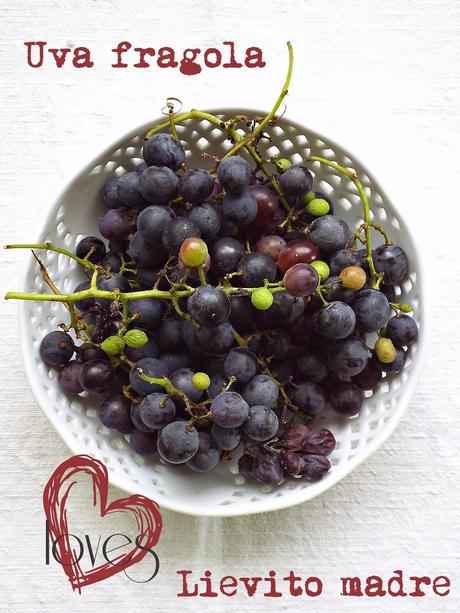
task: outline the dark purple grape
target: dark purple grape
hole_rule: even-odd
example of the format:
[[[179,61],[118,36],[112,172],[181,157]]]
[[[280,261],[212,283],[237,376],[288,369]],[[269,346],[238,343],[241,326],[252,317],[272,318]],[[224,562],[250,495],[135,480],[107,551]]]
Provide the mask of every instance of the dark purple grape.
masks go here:
[[[330,469],[331,465],[328,459],[322,455],[312,454],[306,454],[302,456],[305,462],[302,472],[302,476],[306,477],[307,479],[314,480],[318,480],[322,478]]]
[[[212,414],[213,422],[225,428],[235,428],[241,426],[247,419],[249,412],[249,407],[248,405],[241,395],[235,392],[228,391],[220,394],[214,398],[210,406],[210,410]]]
[[[160,431],[158,438],[158,451],[163,459],[173,464],[181,464],[186,462],[192,458],[197,452],[199,448],[199,443],[200,439],[197,430],[183,421],[177,421],[169,424]]]
[[[231,306],[229,297],[222,289],[208,285],[204,285],[197,288],[194,293],[190,295],[187,301],[187,310],[194,320],[201,325],[210,328],[216,327],[226,322],[230,316]]]
[[[171,169],[167,167],[154,166],[150,166],[139,176],[139,190],[143,197],[148,203],[158,205],[167,205],[173,198],[177,196],[179,187],[179,179]]]
[[[354,383],[340,382],[335,388],[330,391],[329,397],[329,401],[334,411],[345,416],[353,416],[359,413],[362,407],[363,401],[363,390]]]
[[[250,183],[252,173],[249,165],[243,158],[236,156],[230,156],[222,161],[218,167],[217,178],[221,186],[229,193],[236,194],[240,194]]]
[[[163,319],[157,328],[156,333],[156,339],[159,345],[163,350],[171,352],[181,351],[183,347],[182,325],[182,321],[173,319]]]
[[[386,296],[389,302],[397,302],[397,296],[396,291],[394,286],[382,283],[380,287],[380,291]]]
[[[238,466],[239,474],[246,479],[253,479],[254,477],[252,470],[253,464],[254,464],[254,460],[253,456],[246,453],[243,453],[241,457],[239,458],[238,462]]]
[[[156,284],[158,280],[158,276],[159,270],[155,269],[138,268],[137,277],[137,281],[141,289],[152,289]]]
[[[328,302],[339,301],[343,302],[350,305],[353,301],[356,295],[355,291],[343,287],[341,280],[338,276],[330,276],[326,281],[323,287],[323,296]]]
[[[389,363],[382,363],[373,353],[372,359],[372,363],[379,369],[384,372],[391,373],[395,373],[400,371],[404,368],[406,360],[406,351],[403,349],[398,347],[397,350],[396,357],[393,362]]]
[[[61,331],[54,331],[49,333],[42,339],[39,351],[41,359],[49,366],[61,366],[70,360],[75,351],[75,345],[71,336],[65,332]]]
[[[286,169],[280,176],[279,181],[284,194],[288,196],[298,197],[310,191],[313,184],[313,178],[310,172],[301,166],[293,165]]]
[[[255,324],[254,309],[251,304],[250,298],[247,296],[242,296],[235,295],[230,296],[231,310],[229,321],[240,334],[245,334],[253,330]]]
[[[78,349],[78,357],[80,361],[85,362],[97,359],[98,360],[107,360],[109,359],[107,355],[99,346],[88,343],[81,345]]]
[[[130,238],[135,228],[134,220],[125,208],[118,208],[116,209],[110,209],[101,215],[98,221],[98,227],[99,231],[103,237],[109,240],[124,241]]]
[[[138,231],[133,234],[130,240],[128,251],[129,256],[134,259],[140,268],[151,269],[157,269],[166,261],[168,254],[162,245],[158,243],[154,246],[147,242],[144,235]]]
[[[119,273],[122,265],[122,261],[120,255],[112,252],[108,251],[100,263],[103,268],[109,272]]]
[[[127,240],[109,240],[109,244],[108,245],[109,249],[112,253],[121,254],[125,254],[127,250],[129,245],[129,241]]]
[[[287,292],[278,292],[273,295],[273,303],[271,307],[264,311],[257,311],[256,316],[258,327],[264,329],[276,328],[282,326],[288,326],[302,316],[305,308],[305,304],[303,298],[293,296]]]
[[[128,300],[128,314],[130,318],[135,317],[134,323],[137,328],[139,326],[146,329],[150,329],[154,328],[161,318],[162,314],[162,304],[160,300],[155,298],[138,298],[140,299]]]
[[[204,202],[211,194],[214,188],[214,179],[210,173],[202,169],[192,169],[183,174],[180,180],[180,192],[185,201],[195,204]]]
[[[262,374],[257,374],[244,387],[241,395],[249,405],[249,406],[262,405],[269,408],[274,408],[278,402],[279,390],[277,382],[272,377]]]
[[[331,215],[327,215],[314,220],[310,227],[308,236],[311,241],[318,246],[321,251],[325,254],[330,254],[344,248],[352,233],[345,221]]]
[[[314,319],[314,326],[316,333],[329,339],[336,340],[343,339],[351,335],[354,331],[356,323],[355,313],[351,307],[343,302],[336,301],[330,303],[319,311]]]
[[[302,476],[302,472],[305,466],[305,462],[301,455],[293,451],[282,449],[279,453],[279,458],[282,466],[288,475],[295,478]]]
[[[77,245],[75,252],[77,257],[87,260],[95,264],[100,262],[104,257],[106,253],[106,248],[103,242],[98,238],[93,236],[89,236],[82,239]]]
[[[124,352],[127,358],[132,362],[137,362],[142,359],[147,358],[157,358],[159,354],[159,349],[156,341],[152,333],[147,330],[143,330],[146,334],[148,339],[146,343],[139,347],[133,347],[125,346]]]
[[[124,174],[119,177],[117,183],[117,192],[118,198],[127,208],[136,208],[145,206],[147,203],[140,191],[140,174],[135,171],[131,171]]]
[[[213,423],[210,430],[212,438],[214,442],[218,449],[225,451],[230,451],[236,448],[239,444],[241,440],[241,434],[239,428],[224,428],[220,426],[215,423]]]
[[[81,386],[85,391],[102,393],[102,392],[106,391],[111,384],[113,379],[113,370],[111,364],[106,360],[94,360],[83,363],[79,375],[78,380]]]
[[[102,198],[104,202],[108,208],[116,208],[124,206],[119,198],[118,193],[118,177],[111,177],[105,181],[101,188],[101,192]]]
[[[201,230],[201,235],[203,239],[207,240],[215,238],[218,234],[221,226],[221,216],[218,209],[213,203],[208,202],[204,202],[193,207],[189,213],[188,218],[191,221]]]
[[[211,376],[211,382],[209,387],[207,391],[210,397],[214,398],[224,391],[224,389],[229,385],[228,379],[221,373],[216,373]],[[237,386],[234,381],[229,387],[229,391],[237,391]]]
[[[82,364],[74,360],[71,360],[63,365],[59,370],[58,379],[58,385],[62,392],[68,395],[77,395],[81,393],[83,389],[79,382],[79,375],[81,370]]]
[[[111,273],[107,276],[99,275],[96,282],[96,285],[98,289],[103,291],[112,292],[116,289],[123,293],[129,293],[131,288],[129,282],[122,276],[116,273]],[[112,301],[112,299],[100,298],[96,298],[96,303],[101,306],[108,307]]]
[[[176,407],[173,401],[164,393],[152,393],[142,399],[138,406],[138,410],[141,423],[152,429],[160,429],[162,428],[174,420],[176,413]]]
[[[379,291],[374,289],[365,289],[358,292],[352,306],[356,316],[356,322],[359,328],[367,332],[374,332],[384,327],[387,323],[391,315],[391,308],[385,295]]]
[[[142,456],[146,456],[154,454],[157,450],[157,432],[144,432],[138,429],[134,429],[130,434],[130,445],[134,452],[135,452]]]
[[[154,392],[162,392],[164,388],[160,385],[151,383],[140,378],[137,369],[140,368],[145,375],[155,378],[164,378],[166,376],[166,368],[164,363],[160,360],[156,358],[145,358],[134,364],[134,365],[130,373],[130,382],[135,392],[144,396]]]
[[[266,280],[273,282],[276,275],[276,263],[268,256],[259,252],[253,252],[245,255],[241,258],[238,264],[238,270],[242,273],[241,280],[243,287],[261,287]]]
[[[402,314],[390,319],[387,325],[387,335],[394,344],[394,345],[399,347],[408,346],[414,343],[418,337],[418,328],[414,319],[404,314]]]
[[[130,416],[135,428],[143,432],[153,432],[156,430],[148,426],[143,422],[141,417],[140,410],[140,403],[132,403],[130,410]]]
[[[208,432],[199,432],[199,443],[197,452],[191,459],[187,461],[187,466],[197,472],[208,472],[214,469],[218,464],[221,456],[221,452]]]
[[[257,359],[256,355],[247,349],[239,347],[231,350],[227,355],[224,361],[223,367],[224,375],[228,378],[232,376],[236,377],[237,382],[242,384],[246,383],[257,373],[258,367]]]
[[[352,382],[359,386],[362,390],[374,390],[383,378],[382,371],[376,368],[370,360],[362,371],[352,378]]]
[[[340,249],[331,255],[329,262],[330,273],[332,277],[338,275],[345,268],[351,266],[361,266],[361,258],[356,252],[349,249]]]
[[[333,451],[336,445],[336,441],[334,436],[328,429],[319,429],[321,430],[311,431],[306,435],[301,447],[302,447],[302,452],[327,456]]]
[[[369,357],[369,351],[366,345],[361,339],[352,337],[335,343],[328,348],[328,368],[338,375],[344,377],[351,377],[361,372],[366,365]]]
[[[302,412],[308,415],[316,416],[324,411],[326,404],[326,397],[324,391],[317,383],[311,382],[301,382],[294,390],[291,394],[292,401]]]
[[[188,355],[184,353],[163,353],[160,357],[161,361],[164,363],[168,376],[172,373],[180,369],[189,367],[191,361]]]
[[[278,455],[264,451],[260,451],[253,459],[250,474],[256,479],[265,484],[273,486],[281,484],[285,478],[285,472],[282,466]]]
[[[189,368],[181,368],[176,371],[170,376],[170,380],[173,385],[187,395],[188,398],[194,402],[199,402],[203,395],[203,391],[197,388],[192,381],[195,371]]]
[[[322,381],[328,376],[328,370],[325,359],[318,351],[307,349],[302,354],[297,360],[296,363],[297,369],[302,379],[303,380],[317,383]]]
[[[279,423],[276,413],[271,409],[261,405],[250,406],[248,416],[242,427],[243,433],[253,440],[262,442],[271,439],[277,432]]]
[[[397,285],[407,277],[409,269],[409,264],[407,256],[404,250],[397,245],[382,245],[373,251],[373,258],[376,271],[380,273],[384,273],[384,281],[386,285]]]
[[[279,359],[285,357],[291,348],[292,343],[291,338],[287,332],[279,329],[271,330],[264,333],[264,338],[263,342],[264,352],[267,357],[275,359]]]
[[[222,354],[228,352],[234,344],[233,329],[231,325],[226,323],[214,328],[206,328],[204,327],[196,331],[196,338],[198,341],[200,347],[206,352],[214,354]],[[193,349],[193,353],[196,353],[197,348],[196,345]]]
[[[137,219],[137,229],[142,235],[146,243],[155,247],[161,238],[164,229],[175,217],[174,213],[168,206],[162,206],[152,205],[143,209],[140,213]]]
[[[183,242],[188,238],[194,237],[198,239],[201,235],[201,231],[197,225],[187,218],[176,218],[166,225],[162,233],[162,242],[165,249],[172,255],[177,255]]]
[[[244,191],[236,195],[229,193],[224,197],[222,205],[222,212],[225,218],[239,225],[239,224],[248,225],[255,220],[257,213],[257,203],[253,195],[248,191]]]
[[[143,154],[145,161],[148,166],[166,166],[175,171],[185,162],[185,152],[180,142],[171,135],[166,133],[160,133],[152,136],[145,141],[143,148]]]
[[[86,298],[76,301],[74,304],[77,310],[81,312],[81,313],[85,313],[89,311],[95,304],[95,298]],[[74,292],[75,293],[86,290],[90,288],[90,281],[83,281],[75,287]]]
[[[214,242],[211,249],[211,256],[212,268],[216,273],[218,277],[222,277],[227,274],[236,271],[238,264],[245,252],[243,244],[235,239],[228,237],[223,237]]]
[[[290,426],[283,438],[283,442],[285,446],[289,449],[294,450],[300,450],[306,438],[311,431],[305,424],[297,423],[291,426]]]
[[[116,430],[121,433],[126,434],[130,433],[133,429],[133,425],[130,414],[130,410],[131,402],[122,395],[117,395],[103,401],[99,408],[99,413],[102,424],[108,428]]]

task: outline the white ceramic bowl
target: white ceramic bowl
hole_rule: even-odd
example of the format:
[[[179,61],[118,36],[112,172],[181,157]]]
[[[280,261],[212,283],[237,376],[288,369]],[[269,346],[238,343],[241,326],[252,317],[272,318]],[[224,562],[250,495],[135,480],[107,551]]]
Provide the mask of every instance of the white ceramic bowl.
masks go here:
[[[374,394],[369,393],[360,415],[352,419],[342,418],[329,412],[316,425],[331,428],[337,439],[337,447],[331,457],[332,469],[321,481],[287,480],[282,486],[273,489],[238,477],[234,466],[221,466],[210,474],[197,474],[182,468],[171,469],[162,464],[156,456],[152,459],[143,459],[132,452],[125,438],[103,427],[98,419],[93,398],[69,399],[57,387],[57,372],[42,363],[39,357],[39,345],[43,336],[68,317],[62,304],[20,302],[20,320],[25,367],[34,393],[42,409],[74,454],[91,454],[107,464],[111,483],[129,492],[137,492],[153,499],[166,508],[195,515],[227,516],[254,513],[284,508],[310,499],[329,488],[345,476],[379,447],[394,429],[406,409],[420,369],[426,341],[427,315],[422,266],[412,238],[400,214],[365,167],[341,146],[284,117],[271,131],[277,145],[262,140],[265,157],[277,154],[298,163],[310,155],[320,155],[356,170],[367,191],[376,221],[388,231],[393,240],[403,246],[410,259],[410,276],[400,287],[401,301],[412,303],[420,331],[419,342],[409,349],[407,365],[399,375],[389,377],[381,383]],[[78,174],[61,195],[52,209],[39,238],[73,250],[82,236],[97,233],[97,219],[102,209],[99,194],[100,185],[114,173],[118,174],[142,161],[140,153],[144,135],[153,122],[132,131],[106,150]],[[316,163],[310,166],[315,175],[315,189],[333,195],[337,213],[356,228],[362,220],[361,205],[353,183],[329,168]],[[221,157],[230,145],[221,132],[206,121],[189,120],[177,129],[186,147],[189,160],[194,164],[207,165],[200,154],[205,151]],[[64,255],[41,252],[41,256],[53,280],[63,292],[70,292],[84,276]],[[35,261],[31,258],[25,278],[24,291],[46,291]],[[240,113],[252,116],[264,114],[259,111],[243,109],[219,109],[211,112],[227,117]]]

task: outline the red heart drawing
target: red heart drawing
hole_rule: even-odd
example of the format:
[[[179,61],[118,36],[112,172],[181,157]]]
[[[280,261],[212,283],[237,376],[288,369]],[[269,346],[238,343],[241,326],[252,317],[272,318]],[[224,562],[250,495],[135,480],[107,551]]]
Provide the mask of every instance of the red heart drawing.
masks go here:
[[[133,495],[119,499],[107,504],[108,484],[108,473],[104,463],[85,454],[72,457],[60,464],[46,484],[43,495],[43,503],[45,514],[49,524],[49,533],[59,553],[59,559],[73,589],[81,592],[81,588],[112,576],[141,561],[145,556],[158,542],[162,528],[162,518],[157,503],[141,495]],[[89,475],[92,479],[93,487],[93,507],[97,502],[97,493],[99,493],[101,518],[113,512],[130,512],[134,514],[139,532],[136,542],[143,548],[136,546],[129,553],[121,554],[108,563],[84,572],[79,565],[75,552],[71,547],[68,528],[66,503],[72,487],[76,484],[79,474]]]

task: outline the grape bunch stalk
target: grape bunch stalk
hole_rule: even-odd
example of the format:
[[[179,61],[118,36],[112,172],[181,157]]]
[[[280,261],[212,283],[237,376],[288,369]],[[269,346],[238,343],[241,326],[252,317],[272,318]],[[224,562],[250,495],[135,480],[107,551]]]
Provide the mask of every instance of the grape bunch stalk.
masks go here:
[[[41,339],[40,357],[48,366],[58,369],[58,386],[67,395],[93,394],[103,425],[128,437],[131,448],[140,455],[159,454],[166,464],[185,464],[193,471],[206,472],[231,459],[233,452],[243,450],[238,462],[241,476],[274,486],[289,478],[320,479],[332,468],[327,456],[335,449],[335,438],[329,430],[312,426],[329,407],[343,419],[359,415],[366,390],[374,390],[383,378],[404,368],[408,346],[417,340],[418,330],[409,305],[398,303],[395,289],[409,274],[409,262],[403,247],[394,245],[386,233],[373,221],[367,195],[354,170],[314,155],[295,165],[288,159],[264,159],[260,152],[260,141],[267,139],[278,120],[277,111],[288,92],[293,64],[292,46],[288,42],[289,68],[277,103],[265,117],[237,116],[226,120],[203,111],[175,112],[172,99],[168,100],[167,119],[148,130],[143,147],[144,162],[118,176],[111,176],[100,188],[105,210],[98,220],[99,236],[87,236],[79,242],[74,253],[51,243],[8,245],[7,248],[31,248],[50,293],[7,293],[6,299],[62,302],[68,310],[69,321]],[[354,231],[334,213],[333,197],[315,190],[312,163],[325,164],[354,182],[362,203],[363,223]],[[231,145],[221,160],[208,152],[202,156],[209,168],[190,168],[176,127],[188,119],[206,120],[223,132]],[[62,253],[79,264],[83,278],[71,294],[61,293],[38,255],[41,250]],[[371,245],[375,236],[383,238],[379,247]]]

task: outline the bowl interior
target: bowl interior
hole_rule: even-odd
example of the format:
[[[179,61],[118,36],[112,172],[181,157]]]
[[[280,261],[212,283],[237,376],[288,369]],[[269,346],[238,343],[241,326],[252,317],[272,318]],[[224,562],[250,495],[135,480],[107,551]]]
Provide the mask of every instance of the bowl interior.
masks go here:
[[[111,482],[127,491],[141,493],[167,508],[191,514],[224,516],[252,513],[282,508],[310,499],[340,480],[380,445],[395,427],[406,408],[421,362],[425,313],[422,297],[421,267],[414,243],[403,220],[375,180],[358,160],[340,146],[302,126],[283,118],[270,132],[274,142],[261,140],[261,150],[265,158],[278,155],[299,163],[310,155],[319,155],[356,170],[367,192],[376,222],[387,230],[394,241],[404,246],[410,259],[411,275],[397,290],[401,301],[412,303],[421,331],[420,341],[409,350],[406,368],[397,376],[387,377],[373,394],[369,392],[360,415],[352,419],[342,418],[330,412],[316,421],[316,426],[331,428],[337,439],[337,446],[331,457],[332,471],[320,481],[313,483],[302,480],[290,480],[276,489],[243,480],[237,474],[234,462],[220,467],[209,474],[197,474],[179,467],[172,469],[162,464],[157,457],[143,459],[132,452],[125,438],[103,427],[98,419],[94,397],[70,399],[58,390],[56,371],[45,366],[39,358],[38,349],[42,337],[67,318],[65,308],[59,303],[19,303],[25,365],[35,395],[45,413],[73,452],[89,454],[103,460],[107,466]],[[40,235],[40,241],[49,241],[72,250],[83,236],[97,233],[97,219],[103,208],[99,195],[100,186],[109,176],[129,170],[142,161],[141,151],[144,134],[153,123],[139,127],[102,153],[72,181],[57,200]],[[316,163],[310,166],[315,178],[315,189],[332,196],[338,214],[355,229],[362,221],[362,208],[354,184],[332,169]],[[219,130],[206,121],[190,120],[177,128],[186,149],[188,161],[193,165],[209,166],[213,163],[201,155],[206,152],[221,157],[231,145]],[[41,257],[55,283],[62,292],[70,292],[84,277],[74,264],[63,255],[42,252]],[[37,266],[31,257],[25,280],[25,291],[46,291]],[[235,115],[235,110],[218,109],[211,112],[227,117]],[[238,109],[238,113],[254,116],[264,114],[259,111]],[[375,245],[382,241],[375,236]]]

